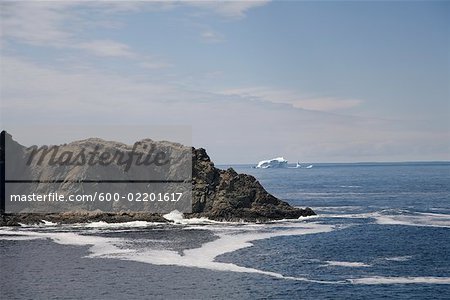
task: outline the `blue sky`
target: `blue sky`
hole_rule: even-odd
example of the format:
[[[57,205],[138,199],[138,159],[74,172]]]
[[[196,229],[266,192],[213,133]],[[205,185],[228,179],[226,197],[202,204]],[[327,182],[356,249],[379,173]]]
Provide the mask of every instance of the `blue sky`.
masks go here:
[[[1,16],[1,126],[12,132],[20,123],[71,125],[75,124],[124,125],[186,124],[192,126],[193,146],[206,148],[217,163],[247,163],[282,155],[292,161],[326,162],[373,161],[450,160],[450,3],[434,1],[420,2],[327,2],[266,1],[252,2],[216,2],[194,1],[168,2],[9,2],[3,1]]]

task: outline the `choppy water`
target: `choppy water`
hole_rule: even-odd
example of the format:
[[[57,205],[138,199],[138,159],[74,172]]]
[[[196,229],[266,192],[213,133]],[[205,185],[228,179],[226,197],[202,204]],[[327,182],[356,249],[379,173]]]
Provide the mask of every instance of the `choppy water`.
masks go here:
[[[175,213],[167,217],[176,220],[175,226],[143,222],[116,224],[97,223],[60,226],[49,224],[40,227],[0,228],[0,269],[3,276],[0,281],[1,299],[70,299],[79,298],[102,299],[174,299],[225,298],[238,299],[249,298],[320,299],[359,298],[448,299],[450,289],[450,164],[422,164],[328,164],[316,165],[311,169],[253,169],[248,166],[234,166],[238,172],[250,173],[257,177],[268,191],[294,205],[311,207],[320,215],[293,221],[283,221],[267,224],[217,223],[202,219],[185,220]]]

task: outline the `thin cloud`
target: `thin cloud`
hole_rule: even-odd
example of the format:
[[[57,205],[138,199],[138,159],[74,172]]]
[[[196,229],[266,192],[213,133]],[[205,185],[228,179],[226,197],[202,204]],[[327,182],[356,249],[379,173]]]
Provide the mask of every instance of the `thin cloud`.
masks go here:
[[[223,94],[239,96],[249,98],[275,103],[288,104],[296,108],[319,111],[328,112],[353,108],[360,105],[364,102],[359,99],[350,99],[335,97],[308,97],[296,91],[279,89],[264,87],[253,87],[247,88],[228,89],[220,92]]]
[[[137,12],[142,10],[167,11],[187,6],[196,7],[198,11],[228,18],[243,18],[253,9],[268,2],[173,2],[164,5],[128,2],[115,6],[98,2],[2,2],[1,16],[2,42],[13,51],[2,51],[0,119],[5,125],[27,123],[51,122],[55,124],[82,123],[114,124],[130,122],[136,124],[192,124],[195,146],[206,147],[217,162],[252,162],[277,155],[284,155],[290,160],[323,161],[449,159],[449,130],[429,129],[407,121],[387,121],[349,116],[348,111],[361,105],[363,100],[305,95],[300,91],[271,87],[258,87],[231,89],[219,92],[204,92],[216,84],[226,84],[226,77],[219,71],[208,73],[199,80],[188,80],[191,73],[180,75],[176,73],[163,77],[131,68],[122,73],[90,63],[85,54],[101,57],[120,59],[147,69],[159,69],[171,66],[162,59],[139,51],[120,41],[105,39],[88,39],[84,32],[92,25],[85,22],[109,21],[105,25],[111,27],[117,13]],[[49,63],[35,55],[29,45],[44,47],[41,49],[60,50],[58,58],[71,59],[63,63]],[[195,38],[214,38],[217,32],[207,33],[207,26],[199,26]],[[25,50],[19,55],[29,55],[27,60],[12,55],[17,44]],[[93,8],[80,14],[79,6]]]
[[[117,120],[131,124],[192,124],[194,146],[207,147],[215,160],[223,163],[236,162],[247,163],[275,155],[284,155],[289,160],[317,161],[380,160],[410,160],[438,158],[449,159],[448,132],[431,131],[420,128],[412,130],[408,123],[356,117],[297,109],[290,106],[249,97],[207,93],[154,79],[130,75],[113,74],[91,69],[75,69],[65,66],[47,67],[15,57],[3,56],[1,73],[2,93],[0,104],[1,120],[10,127],[15,124],[46,122],[60,124],[84,123],[117,124]],[[238,154],[235,149],[246,149]]]
[[[316,98],[302,99],[292,102],[294,107],[306,109],[310,110],[325,111],[332,111],[343,110],[353,108],[360,105],[364,102],[359,99],[345,99],[329,97],[325,97],[321,98]]]
[[[173,67],[173,65],[160,60],[146,60],[148,61],[144,61],[138,64],[141,67],[145,69],[153,70],[154,69],[161,69]]]
[[[1,35],[2,39],[12,39],[33,45],[60,46],[67,44],[73,35],[61,25],[72,18],[67,9],[73,4],[66,2],[23,2],[0,2],[1,12]]]
[[[203,41],[210,43],[217,43],[225,41],[223,35],[219,33],[212,30],[206,30],[201,33],[201,37]]]
[[[99,57],[112,57],[139,60],[139,65],[145,68],[158,68],[167,67],[167,62],[157,61],[135,51],[131,46],[118,41],[107,39],[90,39],[83,38],[83,30],[88,30],[83,26],[94,21],[78,13],[77,8],[90,8],[100,18],[94,22],[97,26],[108,28],[119,25],[109,20],[103,23],[101,17],[126,11],[134,11],[144,3],[131,4],[127,3],[112,3],[73,2],[45,1],[35,2],[27,2],[1,2],[1,37],[2,41],[12,40],[18,42],[43,47],[50,47],[60,49],[80,50]],[[109,8],[106,12],[100,8]]]
[[[131,49],[128,45],[114,41],[110,40],[96,40],[88,42],[80,43],[77,48],[88,51],[95,55],[101,56],[112,57],[122,57],[135,58],[136,55]]]
[[[169,66],[168,62],[150,60],[141,55],[130,46],[119,41],[100,39],[85,40],[82,36],[83,30],[87,30],[84,24],[95,22],[84,14],[80,12],[80,8],[89,8],[97,17],[95,21],[96,26],[102,26],[106,28],[121,26],[121,24],[112,22],[111,17],[117,14],[137,11],[145,9],[149,11],[168,11],[185,6],[195,7],[200,11],[211,12],[224,17],[243,18],[249,10],[267,4],[269,1],[224,1],[220,2],[200,1],[185,1],[151,2],[142,1],[132,2],[101,2],[79,1],[75,2],[53,1],[40,1],[32,2],[1,2],[1,31],[2,45],[9,40],[42,47],[64,48],[84,51],[98,57],[112,57],[143,60],[138,65],[148,69],[158,69]],[[220,33],[209,29],[201,32],[200,37],[204,42],[213,43],[224,42],[224,36]],[[104,18],[108,22],[102,22]]]
[[[224,17],[233,18],[241,18],[245,17],[248,11],[252,9],[266,5],[270,1],[263,0],[259,1],[184,1],[178,2],[183,5],[187,5],[199,8],[205,11],[209,11]]]

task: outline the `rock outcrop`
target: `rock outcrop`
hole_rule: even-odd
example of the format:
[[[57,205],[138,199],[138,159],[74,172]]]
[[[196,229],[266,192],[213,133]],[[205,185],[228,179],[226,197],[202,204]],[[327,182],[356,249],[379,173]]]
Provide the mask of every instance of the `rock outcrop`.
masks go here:
[[[186,218],[199,217],[206,217],[210,219],[222,221],[237,221],[260,222],[283,219],[292,219],[316,214],[309,208],[303,209],[293,207],[268,193],[254,177],[249,175],[236,173],[233,169],[223,170],[216,168],[203,148],[198,149],[192,148],[192,213],[184,214]],[[80,211],[76,212],[56,213],[31,213],[1,214],[0,219],[0,225],[7,226],[18,225],[19,223],[30,224],[38,223],[44,219],[51,222],[60,223],[78,223],[95,221],[116,222],[123,222],[141,220],[155,222],[168,222],[160,214],[145,212],[135,212],[123,211],[112,213],[108,213],[96,211]],[[91,171],[83,167],[77,173],[75,168],[58,169],[58,178],[68,178],[69,176],[83,178],[83,174]],[[161,143],[164,148],[180,149],[181,145],[167,142],[157,142],[145,140],[149,143]],[[100,142],[97,138],[83,141],[71,143],[67,146],[76,147],[88,144],[92,141]],[[56,176],[49,170],[36,166],[30,170],[41,174],[46,172]],[[101,141],[109,147],[126,147],[122,144],[115,144],[111,142]],[[21,145],[13,141],[16,152],[26,151]],[[108,172],[116,173],[121,170],[113,165]],[[74,188],[68,183],[64,183],[63,189],[69,189]],[[180,169],[178,165],[174,165],[174,170]],[[0,146],[0,153],[5,150]]]
[[[238,174],[231,167],[227,170],[220,170],[216,168],[203,148],[193,150],[193,213],[188,215],[191,217],[205,217],[216,220],[224,220],[265,221],[283,219],[292,219],[316,214],[309,208],[303,209],[295,208],[268,193],[254,177],[246,174]]]

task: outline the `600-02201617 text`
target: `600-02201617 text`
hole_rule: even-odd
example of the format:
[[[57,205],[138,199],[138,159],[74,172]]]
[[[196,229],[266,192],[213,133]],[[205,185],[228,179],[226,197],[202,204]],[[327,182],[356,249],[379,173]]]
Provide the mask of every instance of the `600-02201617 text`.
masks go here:
[[[141,193],[139,192],[123,194],[119,193],[96,192],[92,194],[76,194],[66,195],[56,192],[52,193],[44,194],[31,193],[33,194],[14,194],[10,195],[10,201],[13,202],[94,202],[98,201],[103,202],[118,201],[125,200],[131,202],[178,202],[184,194],[180,192],[176,193],[161,193],[145,192]]]

